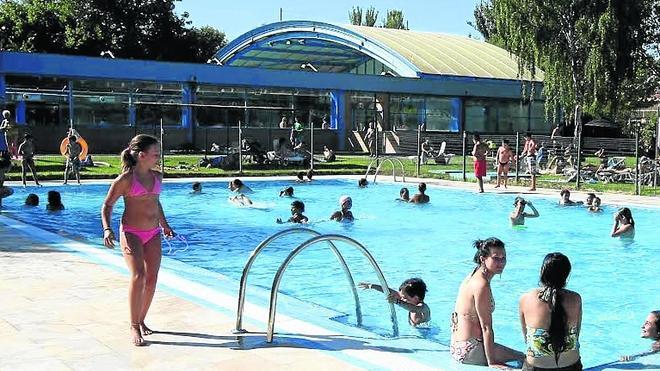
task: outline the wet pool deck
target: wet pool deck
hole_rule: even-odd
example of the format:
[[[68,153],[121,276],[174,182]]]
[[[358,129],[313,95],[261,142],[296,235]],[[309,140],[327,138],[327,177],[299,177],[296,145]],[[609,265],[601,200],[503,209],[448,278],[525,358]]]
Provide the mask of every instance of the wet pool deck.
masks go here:
[[[252,333],[236,336],[229,331],[235,325],[233,317],[189,300],[159,286],[147,322],[153,328],[167,331],[146,336],[149,346],[137,348],[130,344],[128,328],[127,277],[125,272],[92,262],[83,255],[35,238],[29,229],[8,225],[0,220],[0,341],[0,370],[148,370],[211,369],[234,370],[321,370],[400,369],[408,368],[423,369],[428,367],[412,361],[385,348],[367,345],[342,347],[341,342],[351,342],[339,333],[324,333],[325,338],[340,338],[336,348],[319,346],[317,329],[307,332],[294,331],[296,335],[284,336],[273,345],[266,345],[262,327],[252,328],[249,323],[245,326]],[[605,203],[660,207],[660,198],[607,194],[602,197]],[[646,368],[653,368],[659,357],[653,356],[644,363],[612,364],[591,368],[595,370],[621,369],[636,365]],[[474,189],[477,184],[424,180],[429,184]],[[557,194],[557,190],[540,190],[534,194]],[[438,369],[463,369],[455,365],[445,367],[437,364]],[[524,191],[523,187],[509,187],[511,193]],[[573,199],[584,199],[583,194],[576,192]],[[494,190],[487,184],[486,192]],[[372,363],[367,358],[381,361]]]

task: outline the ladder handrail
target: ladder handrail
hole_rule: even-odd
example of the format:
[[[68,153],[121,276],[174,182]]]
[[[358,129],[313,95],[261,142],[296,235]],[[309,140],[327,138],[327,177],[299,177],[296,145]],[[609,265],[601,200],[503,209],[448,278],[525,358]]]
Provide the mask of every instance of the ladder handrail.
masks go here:
[[[242,320],[244,308],[247,285],[247,279],[252,265],[261,251],[271,243],[276,240],[286,235],[298,233],[307,233],[318,237],[322,234],[309,228],[295,227],[278,232],[263,240],[252,252],[243,270],[239,287],[239,297],[238,301],[236,325],[234,332],[239,333],[246,332],[242,327]],[[362,326],[362,313],[359,298],[354,280],[346,262],[342,255],[331,241],[327,241],[331,249],[341,264],[347,279],[352,289],[356,307],[356,317],[358,326]]]
[[[267,342],[271,343],[273,338],[277,299],[279,287],[282,277],[286,269],[293,258],[306,248],[319,242],[328,241],[340,241],[345,242],[357,248],[369,261],[377,274],[386,298],[389,296],[389,287],[381,270],[374,258],[364,246],[357,241],[349,237],[335,234],[327,234],[314,237],[300,244],[297,248],[290,252],[286,259],[280,266],[273,281],[270,297],[269,316],[267,334]],[[396,312],[393,303],[389,302],[393,331],[393,336],[396,337],[399,335],[398,324],[396,317]]]
[[[373,159],[368,166],[367,170],[365,174],[365,178],[368,176],[373,164],[378,162],[379,160],[383,160],[377,167],[375,171],[373,182],[375,183],[378,174],[383,164],[387,161],[392,165],[392,175],[395,182],[396,182],[396,177],[395,173],[396,169],[396,166],[394,162],[396,160],[398,164],[401,168],[402,174],[401,172],[402,182],[405,182],[405,168],[403,164],[400,159],[396,158],[385,157],[381,158]]]

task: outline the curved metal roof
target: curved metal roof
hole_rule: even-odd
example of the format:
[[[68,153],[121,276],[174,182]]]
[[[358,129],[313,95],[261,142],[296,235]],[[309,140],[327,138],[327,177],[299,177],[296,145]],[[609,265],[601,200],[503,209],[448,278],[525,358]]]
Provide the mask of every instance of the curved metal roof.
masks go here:
[[[373,59],[382,64],[382,69],[402,77],[419,77],[427,75],[519,80],[516,58],[505,50],[490,44],[463,36],[372,27],[346,25],[342,26],[312,21],[284,21],[261,26],[240,36],[219,51],[215,57],[224,65],[296,70],[307,69],[323,72],[349,72]],[[542,81],[543,73],[537,69],[535,81]],[[531,77],[527,74],[523,78],[528,81]]]

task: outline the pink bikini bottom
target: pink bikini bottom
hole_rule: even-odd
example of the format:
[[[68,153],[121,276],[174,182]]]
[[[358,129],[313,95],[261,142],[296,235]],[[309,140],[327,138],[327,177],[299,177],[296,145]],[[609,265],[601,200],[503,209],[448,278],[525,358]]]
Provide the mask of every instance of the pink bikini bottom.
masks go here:
[[[147,230],[143,230],[139,229],[126,225],[120,225],[120,231],[125,233],[129,233],[137,237],[141,241],[144,246],[151,240],[155,237],[159,235],[161,231],[161,227],[156,227],[152,229]]]

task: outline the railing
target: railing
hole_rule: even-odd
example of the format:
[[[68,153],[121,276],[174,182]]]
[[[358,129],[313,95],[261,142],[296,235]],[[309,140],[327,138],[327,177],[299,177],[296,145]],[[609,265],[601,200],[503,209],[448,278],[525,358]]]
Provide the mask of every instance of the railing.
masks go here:
[[[320,233],[310,229],[297,227],[284,230],[274,234],[263,241],[253,250],[243,270],[240,282],[236,325],[233,333],[242,333],[246,332],[242,327],[242,320],[244,308],[248,276],[252,265],[261,251],[276,240],[286,235],[302,233],[310,234],[319,237]],[[362,315],[360,302],[355,283],[345,260],[334,244],[330,241],[328,241],[329,246],[339,261],[351,288],[354,297],[356,309],[356,317],[358,326],[362,326]]]
[[[283,275],[290,262],[303,250],[317,243],[326,241],[331,243],[333,241],[339,241],[347,243],[352,246],[356,247],[369,261],[377,274],[386,298],[389,293],[389,288],[383,274],[374,258],[363,245],[355,240],[345,236],[339,235],[329,234],[327,235],[319,235],[304,242],[291,252],[280,266],[275,276],[271,289],[267,335],[267,343],[272,342],[274,329],[278,290]],[[394,337],[398,337],[398,324],[395,309],[393,304],[389,302]]]
[[[402,182],[405,182],[405,171],[404,164],[397,158],[384,157],[386,158],[378,158],[371,161],[369,165],[365,174],[365,178],[368,176],[374,164],[378,165],[375,171],[373,181],[375,184],[378,173],[385,162],[389,162],[392,166],[392,175],[395,182],[397,181],[395,172],[397,167],[395,161],[401,167],[401,172]],[[381,162],[378,164],[379,160]]]

